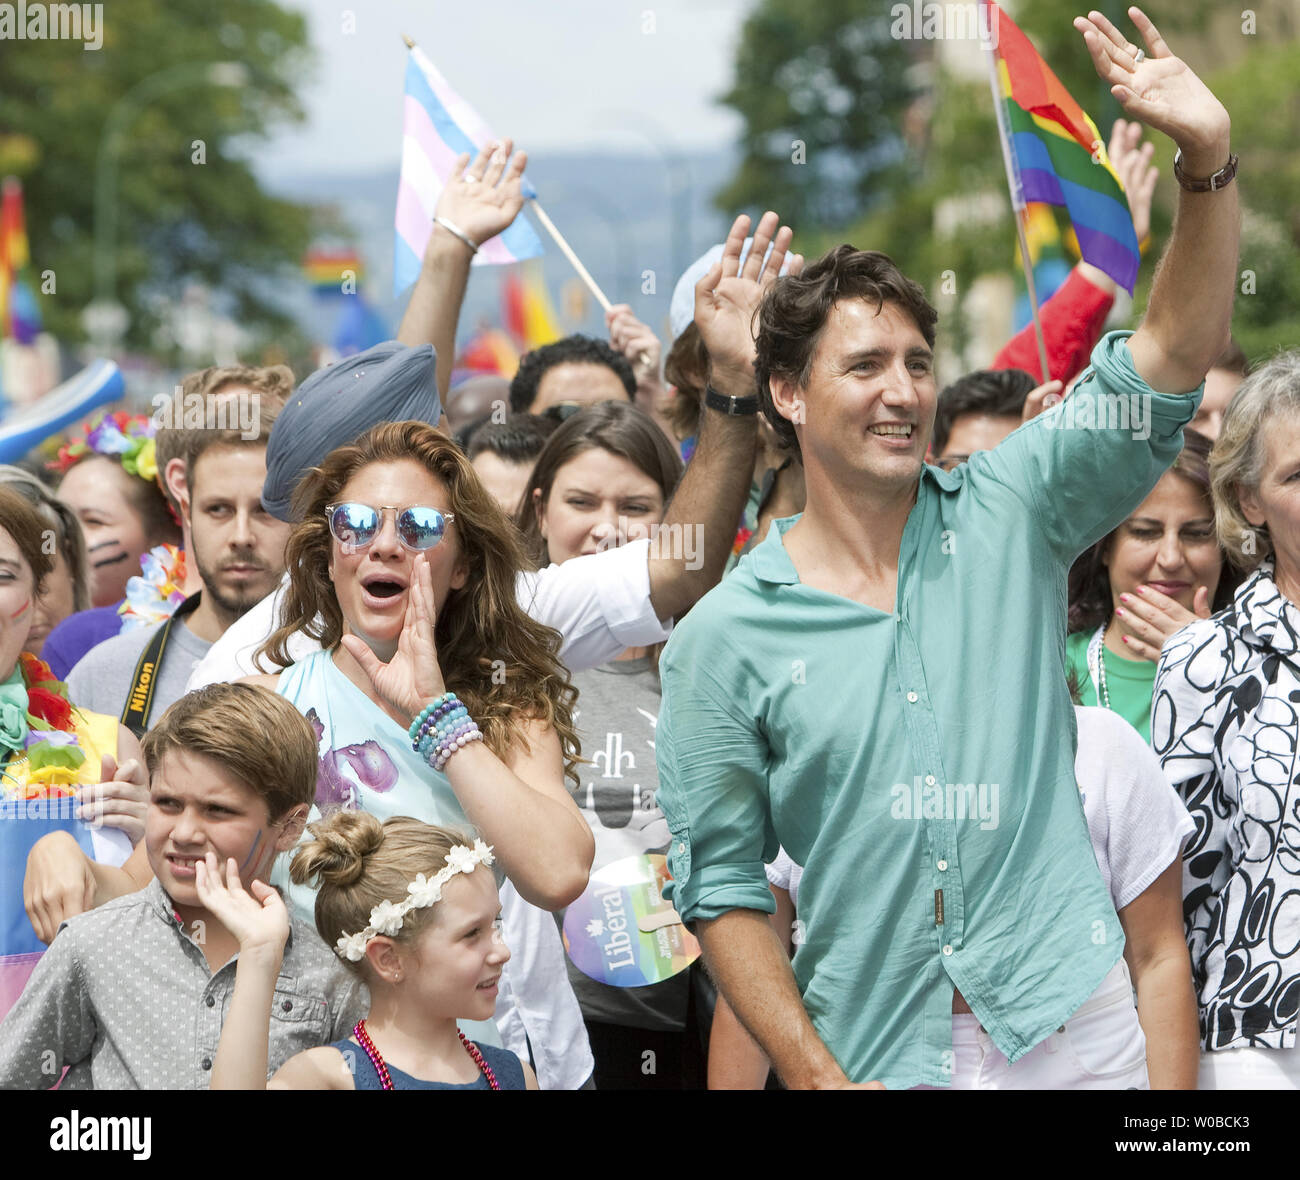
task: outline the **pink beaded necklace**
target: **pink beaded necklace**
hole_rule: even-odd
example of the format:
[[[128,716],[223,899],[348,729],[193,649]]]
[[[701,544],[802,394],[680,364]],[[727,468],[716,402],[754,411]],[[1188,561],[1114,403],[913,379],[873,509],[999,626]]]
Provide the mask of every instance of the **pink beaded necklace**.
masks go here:
[[[364,1018],[354,1026],[353,1035],[367,1054],[379,1077],[383,1091],[394,1089],[388,1069],[381,1055],[366,1031]],[[464,1048],[486,1078],[490,1089],[499,1091],[500,1087],[491,1068],[486,1062],[478,1048],[466,1039],[458,1028],[458,1036]]]

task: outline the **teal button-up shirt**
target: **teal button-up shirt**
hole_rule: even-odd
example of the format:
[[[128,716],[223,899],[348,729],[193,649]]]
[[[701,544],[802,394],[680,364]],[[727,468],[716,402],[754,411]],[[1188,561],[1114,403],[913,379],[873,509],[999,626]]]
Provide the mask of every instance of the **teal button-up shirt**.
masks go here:
[[[1091,849],[1073,769],[1076,735],[1064,661],[1067,573],[1073,558],[1132,513],[1176,456],[1200,396],[1154,394],[1135,372],[1122,332],[1099,342],[1091,369],[1067,400],[951,473],[926,466],[902,537],[893,615],[801,584],[781,539],[796,518],[781,520],[732,575],[700,601],[670,639],[661,662],[663,701],[656,736],[660,804],[671,829],[669,894],[685,921],[714,918],[734,908],[774,911],[763,868],[781,845],[803,867],[794,971],[812,1023],[850,1079],[899,1087],[948,1084],[952,1067],[951,1008],[954,987],[1012,1062],[1060,1026],[1089,996],[1123,952],[1123,935]]]

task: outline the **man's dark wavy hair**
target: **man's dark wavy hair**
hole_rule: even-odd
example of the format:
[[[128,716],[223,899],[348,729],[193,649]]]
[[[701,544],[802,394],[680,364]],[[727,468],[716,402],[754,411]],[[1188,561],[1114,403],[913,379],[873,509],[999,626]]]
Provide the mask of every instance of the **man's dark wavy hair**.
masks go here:
[[[1024,370],[1018,369],[979,370],[967,374],[948,386],[939,394],[931,444],[934,456],[942,456],[955,420],[965,413],[1020,418],[1028,395],[1038,384],[1037,379]]]
[[[771,396],[770,379],[774,375],[793,380],[799,387],[806,387],[821,333],[836,302],[848,299],[863,299],[876,304],[879,311],[888,302],[896,305],[912,318],[928,346],[934,348],[937,314],[919,284],[905,277],[887,255],[841,244],[795,276],[785,275],[772,284],[758,307],[756,375],[761,408],[778,436],[801,458],[793,424],[777,412]]]
[[[570,363],[602,365],[609,368],[618,376],[631,400],[636,392],[636,379],[629,362],[602,340],[575,333],[555,342],[533,350],[522,358],[519,368],[510,384],[509,398],[512,413],[529,413],[542,378],[549,369],[561,364]]]

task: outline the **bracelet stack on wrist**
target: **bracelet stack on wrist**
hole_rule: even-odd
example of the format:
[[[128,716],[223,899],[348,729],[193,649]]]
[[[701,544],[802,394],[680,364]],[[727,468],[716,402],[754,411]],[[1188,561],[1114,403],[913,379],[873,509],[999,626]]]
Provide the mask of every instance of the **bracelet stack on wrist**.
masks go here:
[[[446,692],[432,701],[416,716],[408,730],[413,749],[437,771],[441,771],[454,753],[473,742],[483,740],[482,732],[470,716],[465,706],[453,692]]]

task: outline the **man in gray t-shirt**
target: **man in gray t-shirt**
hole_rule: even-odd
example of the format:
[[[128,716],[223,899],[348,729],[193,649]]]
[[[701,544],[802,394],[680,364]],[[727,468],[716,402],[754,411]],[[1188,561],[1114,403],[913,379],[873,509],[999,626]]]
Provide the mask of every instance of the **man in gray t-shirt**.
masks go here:
[[[266,439],[274,414],[263,407],[258,435],[247,441],[238,432],[204,431],[187,462],[187,499],[181,503],[191,526],[192,552],[186,556],[195,562],[203,587],[197,607],[174,621],[153,677],[153,702],[145,727],[182,695],[195,665],[232,623],[275,588],[284,572],[284,549],[290,528],[262,508],[261,493],[266,473]],[[122,717],[142,653],[164,623],[123,633],[94,647],[77,664],[68,676],[69,696],[80,708]]]
[[[166,624],[158,624],[126,631],[95,646],[76,665],[68,677],[69,696],[81,709],[121,717],[139,659],[151,639]],[[154,693],[150,719],[155,721],[174,700],[185,694],[186,684],[194,666],[209,650],[211,643],[193,632],[187,625],[193,615],[173,624],[154,680]]]

